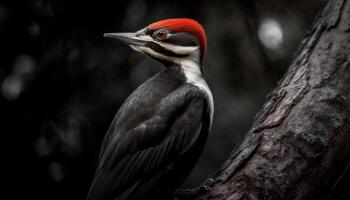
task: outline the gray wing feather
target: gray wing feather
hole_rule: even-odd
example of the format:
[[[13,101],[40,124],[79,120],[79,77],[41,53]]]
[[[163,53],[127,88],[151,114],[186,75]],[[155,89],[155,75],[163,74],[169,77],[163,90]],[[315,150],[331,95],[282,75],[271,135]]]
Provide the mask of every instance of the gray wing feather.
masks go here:
[[[189,148],[200,132],[204,101],[203,93],[197,89],[192,89],[183,94],[174,94],[160,103],[158,110],[153,117],[145,121],[122,137],[115,136],[116,129],[112,135],[106,136],[106,140],[103,144],[99,166],[96,172],[88,197],[89,200],[116,199],[138,199],[148,192],[157,181],[172,159],[180,155]],[[146,179],[148,174],[152,174],[151,178]]]

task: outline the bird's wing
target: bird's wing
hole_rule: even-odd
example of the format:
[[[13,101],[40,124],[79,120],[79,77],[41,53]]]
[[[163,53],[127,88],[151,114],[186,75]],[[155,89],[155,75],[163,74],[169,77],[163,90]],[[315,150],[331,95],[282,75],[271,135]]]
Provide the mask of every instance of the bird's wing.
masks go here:
[[[120,196],[125,197],[131,195],[136,198],[126,198],[129,199],[137,199],[136,197],[143,196],[139,193],[144,193],[156,183],[162,172],[169,167],[170,161],[188,150],[196,140],[200,132],[202,124],[203,113],[206,105],[203,92],[192,86],[187,86],[185,91],[184,89],[176,91],[166,97],[155,107],[156,111],[151,117],[123,135],[110,133],[111,135],[107,136],[103,146],[99,165],[92,185],[88,197],[89,200],[98,199],[108,199]],[[115,198],[119,200],[125,198]],[[132,115],[134,113],[127,113]]]

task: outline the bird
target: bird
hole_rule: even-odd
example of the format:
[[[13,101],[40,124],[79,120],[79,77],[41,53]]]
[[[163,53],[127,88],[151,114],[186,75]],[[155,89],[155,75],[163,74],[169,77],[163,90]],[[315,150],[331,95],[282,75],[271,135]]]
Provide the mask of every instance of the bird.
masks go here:
[[[129,46],[134,50],[150,57],[160,62],[163,66],[161,70],[138,87],[130,95],[121,106],[114,117],[102,143],[97,168],[88,195],[87,200],[125,200],[172,199],[174,192],[184,181],[194,167],[204,148],[212,123],[214,111],[214,105],[212,93],[203,76],[203,61],[207,46],[207,40],[205,31],[198,21],[188,18],[172,18],[155,22],[135,32],[123,33],[105,33],[104,37],[116,40]]]

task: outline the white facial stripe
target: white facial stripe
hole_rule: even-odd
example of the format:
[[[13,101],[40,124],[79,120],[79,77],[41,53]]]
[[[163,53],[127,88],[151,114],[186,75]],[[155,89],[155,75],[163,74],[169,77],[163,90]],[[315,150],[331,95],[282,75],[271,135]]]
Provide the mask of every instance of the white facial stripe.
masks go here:
[[[139,52],[150,55],[158,59],[168,61],[172,61],[173,59],[173,57],[170,57],[159,53],[150,48],[142,46],[138,46],[130,45],[132,49],[133,49]]]
[[[183,55],[187,55],[190,54],[199,48],[198,46],[182,46],[170,44],[156,41],[155,42],[164,48],[177,54]]]
[[[175,63],[181,65],[184,63],[189,63],[187,62],[195,63],[199,63],[200,57],[200,52],[198,48],[195,50],[188,56],[182,58],[169,56],[164,55],[157,52],[152,49],[147,47],[130,45],[132,49],[133,49],[142,53],[145,53],[150,55],[158,59],[159,59]]]

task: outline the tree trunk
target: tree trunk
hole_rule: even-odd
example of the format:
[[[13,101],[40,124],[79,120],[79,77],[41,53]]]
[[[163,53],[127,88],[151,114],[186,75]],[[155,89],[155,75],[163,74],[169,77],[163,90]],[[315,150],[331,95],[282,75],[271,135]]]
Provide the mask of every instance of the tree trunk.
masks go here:
[[[214,184],[209,191],[204,191],[191,199],[201,200],[224,199],[234,200],[243,199],[325,199],[340,181],[350,165],[350,14],[350,0],[333,0],[328,2],[322,12],[318,15],[312,28],[303,41],[295,59],[279,86],[270,94],[261,112],[257,115],[255,123],[240,146],[234,152],[214,177]]]

